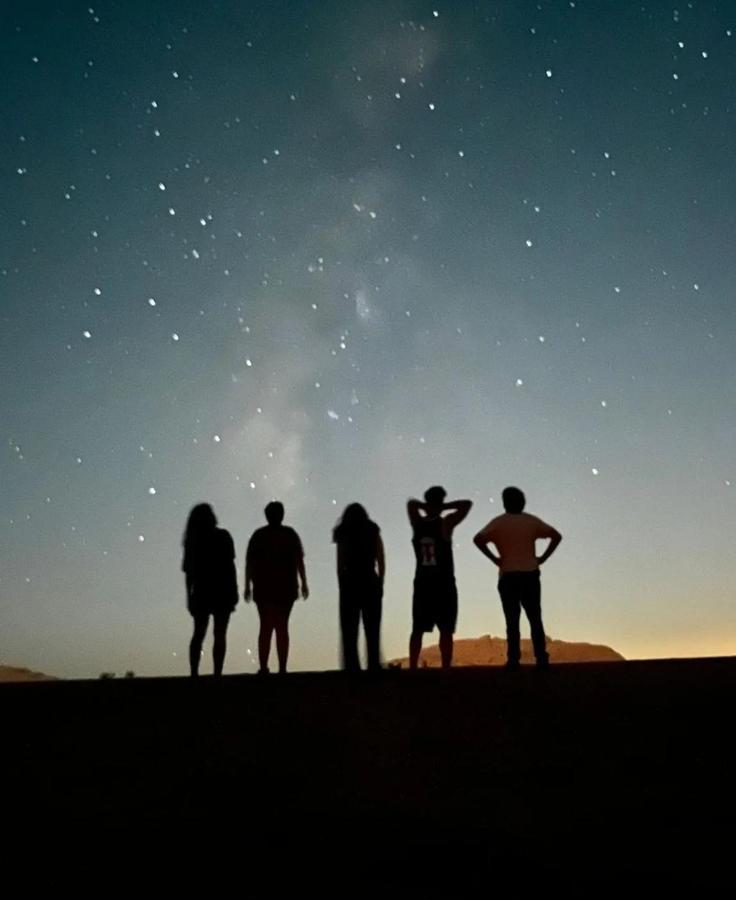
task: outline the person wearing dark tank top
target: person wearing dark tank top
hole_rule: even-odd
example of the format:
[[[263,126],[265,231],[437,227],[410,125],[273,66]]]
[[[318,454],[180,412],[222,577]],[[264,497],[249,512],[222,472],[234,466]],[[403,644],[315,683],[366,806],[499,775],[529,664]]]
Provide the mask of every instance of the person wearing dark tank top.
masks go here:
[[[445,501],[446,491],[441,486],[433,486],[424,493],[424,502],[414,499],[408,500],[407,511],[413,534],[412,541],[416,563],[413,591],[412,617],[413,621],[410,642],[410,669],[418,668],[424,633],[432,632],[436,625],[440,634],[439,644],[443,668],[449,668],[452,662],[453,640],[457,618],[458,604],[452,545],[453,530],[468,514],[472,506],[471,500]]]

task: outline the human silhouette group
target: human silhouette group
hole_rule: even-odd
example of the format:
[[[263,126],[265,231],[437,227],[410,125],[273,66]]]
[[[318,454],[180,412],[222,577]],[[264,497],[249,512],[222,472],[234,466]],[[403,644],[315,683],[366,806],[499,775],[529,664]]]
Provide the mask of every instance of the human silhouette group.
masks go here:
[[[517,487],[506,487],[502,494],[504,513],[494,518],[472,538],[475,545],[498,569],[498,590],[506,623],[508,670],[520,667],[520,620],[522,609],[529,622],[537,669],[550,665],[541,610],[540,569],[560,544],[562,534],[543,520],[525,511],[525,494]],[[424,634],[438,630],[442,668],[451,668],[458,606],[453,553],[453,532],[471,511],[472,500],[447,501],[445,488],[435,485],[425,491],[423,500],[411,499],[406,503],[415,558],[409,655],[409,669],[418,669]],[[303,546],[297,531],[284,523],[284,504],[273,500],[265,508],[266,525],[254,531],[246,547],[244,601],[256,603],[260,622],[258,642],[259,674],[267,675],[274,632],[279,674],[287,672],[289,649],[289,619],[295,601],[309,597]],[[365,635],[367,671],[381,670],[380,631],[386,563],[381,531],[360,503],[348,504],[331,534],[335,545],[343,669],[353,673],[361,671],[358,643],[361,621]],[[213,669],[216,677],[223,673],[229,619],[239,600],[234,543],[228,531],[219,527],[212,506],[202,503],[191,509],[185,530],[182,568],[185,575],[187,606],[194,623],[189,649],[190,674],[198,677],[203,645],[211,618],[213,623]],[[541,555],[537,555],[536,540],[549,540]]]

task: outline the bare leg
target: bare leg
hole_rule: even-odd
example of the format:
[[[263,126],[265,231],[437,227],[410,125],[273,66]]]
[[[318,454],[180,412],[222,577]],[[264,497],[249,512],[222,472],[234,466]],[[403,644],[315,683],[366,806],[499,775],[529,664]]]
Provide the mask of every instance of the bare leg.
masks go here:
[[[453,655],[453,633],[449,631],[440,631],[439,644],[443,670],[451,667]]]
[[[418,667],[419,658],[422,647],[423,633],[420,631],[411,633],[409,646],[410,658],[410,669],[417,669]]]
[[[280,674],[286,674],[287,668],[290,641],[288,629],[288,623],[291,610],[290,606],[278,611],[275,625],[276,631],[276,638],[277,654],[279,662],[279,670]]]
[[[192,677],[197,677],[199,673],[199,667],[203,643],[205,638],[208,626],[209,618],[208,614],[200,614],[194,616],[194,631],[190,642],[189,649],[190,673]]]
[[[260,619],[260,628],[258,640],[258,644],[260,671],[263,673],[268,672],[268,663],[270,652],[272,635],[275,625],[273,615],[270,609],[265,605],[262,604],[258,607]]]
[[[230,614],[228,613],[221,614],[214,616],[214,633],[213,656],[214,674],[218,677],[222,675],[223,668],[226,651],[226,636]]]

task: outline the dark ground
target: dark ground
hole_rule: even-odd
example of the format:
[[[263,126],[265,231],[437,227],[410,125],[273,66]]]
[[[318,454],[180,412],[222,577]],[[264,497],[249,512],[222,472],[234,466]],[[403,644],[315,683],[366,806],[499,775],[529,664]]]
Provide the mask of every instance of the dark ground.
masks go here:
[[[214,877],[224,857],[239,870],[240,888],[248,895],[259,870],[272,883],[293,879],[304,886],[303,896],[322,895],[305,886],[338,881],[347,872],[347,894],[393,885],[405,895],[490,896],[660,895],[671,887],[730,885],[733,879],[736,658],[558,666],[547,672],[480,669],[384,673],[379,679],[350,679],[338,673],[227,677],[223,680],[146,679],[1,685],[0,704],[4,726],[2,822],[11,829],[3,847],[19,859],[30,847],[37,863],[49,850],[90,870],[113,857],[120,876],[146,858],[175,876]]]

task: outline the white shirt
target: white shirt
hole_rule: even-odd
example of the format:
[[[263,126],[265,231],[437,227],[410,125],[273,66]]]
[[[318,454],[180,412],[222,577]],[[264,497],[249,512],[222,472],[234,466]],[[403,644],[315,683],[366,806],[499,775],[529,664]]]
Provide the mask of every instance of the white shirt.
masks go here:
[[[498,550],[501,562],[499,568],[501,573],[514,572],[530,572],[538,570],[535,541],[539,539],[551,538],[555,530],[536,516],[524,512],[520,513],[505,513],[491,520],[479,534],[484,541],[494,543]]]

